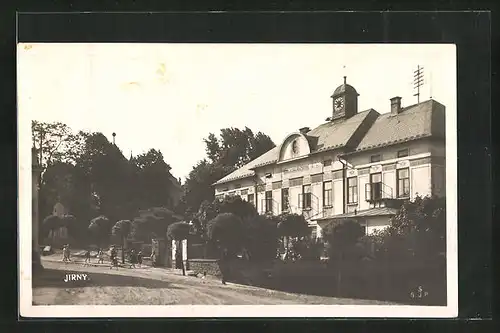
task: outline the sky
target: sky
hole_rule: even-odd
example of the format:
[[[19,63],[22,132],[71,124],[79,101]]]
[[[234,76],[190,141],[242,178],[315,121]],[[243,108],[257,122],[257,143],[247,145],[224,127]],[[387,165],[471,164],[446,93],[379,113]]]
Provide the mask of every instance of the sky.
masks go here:
[[[127,158],[145,152],[151,148],[159,149],[172,168],[171,174],[184,180],[197,162],[206,157],[204,139],[211,133],[219,134],[221,128],[248,126],[254,133],[261,131],[269,135],[277,146],[289,134],[303,127],[313,128],[325,122],[332,112],[331,94],[343,81],[343,75],[358,92],[358,111],[374,108],[380,113],[390,112],[390,97],[401,96],[403,107],[417,103],[413,86],[413,75],[418,65],[424,68],[424,84],[421,88],[420,102],[432,98],[445,105],[448,113],[456,113],[456,48],[451,44],[105,44],[18,44],[18,113],[22,128],[28,128],[31,119],[46,122],[60,121],[66,124],[74,131],[85,130],[102,132],[112,142],[112,133],[116,132],[116,143]],[[31,139],[30,132],[23,132],[27,139]]]

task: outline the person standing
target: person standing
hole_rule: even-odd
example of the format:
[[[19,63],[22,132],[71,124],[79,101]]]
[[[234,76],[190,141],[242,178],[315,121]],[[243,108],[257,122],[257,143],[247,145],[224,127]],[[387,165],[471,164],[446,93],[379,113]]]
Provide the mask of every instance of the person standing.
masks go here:
[[[154,249],[152,250],[151,259],[152,263],[152,267],[156,267],[156,253]]]
[[[134,249],[132,249],[130,253],[130,268],[136,268],[135,263],[136,265],[137,260],[137,256]]]
[[[228,256],[228,251],[225,247],[222,251],[221,256],[219,263],[219,267],[221,272],[221,280],[222,284],[226,285],[226,283],[228,276],[229,265],[228,264],[229,257]]]
[[[139,267],[141,267],[142,263],[143,255],[141,250],[140,250],[137,255],[137,262]]]

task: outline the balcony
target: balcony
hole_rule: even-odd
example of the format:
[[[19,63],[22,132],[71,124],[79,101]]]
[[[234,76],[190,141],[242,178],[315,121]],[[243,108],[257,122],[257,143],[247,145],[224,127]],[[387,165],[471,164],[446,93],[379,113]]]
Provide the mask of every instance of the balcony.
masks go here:
[[[371,203],[375,203],[383,201],[387,199],[394,199],[393,192],[393,188],[381,182],[377,183],[369,183],[365,184],[365,200]]]

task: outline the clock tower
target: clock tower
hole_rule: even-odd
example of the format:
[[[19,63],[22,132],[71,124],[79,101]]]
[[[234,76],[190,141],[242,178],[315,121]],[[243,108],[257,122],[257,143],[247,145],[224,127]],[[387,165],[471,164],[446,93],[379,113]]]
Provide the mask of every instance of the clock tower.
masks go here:
[[[350,118],[358,112],[357,99],[359,95],[355,89],[350,85],[346,84],[346,76],[344,76],[344,84],[336,88],[332,96],[331,97],[333,101],[333,113],[331,119],[332,121],[343,118]]]

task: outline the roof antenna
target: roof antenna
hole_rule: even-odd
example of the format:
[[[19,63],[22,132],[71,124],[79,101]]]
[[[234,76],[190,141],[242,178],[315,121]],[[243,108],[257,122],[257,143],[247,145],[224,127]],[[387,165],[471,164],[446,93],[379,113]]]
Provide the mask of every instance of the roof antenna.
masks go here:
[[[343,76],[344,82],[344,86],[346,83],[346,76]]]
[[[417,97],[417,103],[419,103],[420,99],[420,88],[423,84],[423,70],[424,68],[419,65],[417,66],[417,70],[414,71],[414,79],[413,83],[414,85],[414,89],[417,89],[417,93],[416,93],[413,95]]]
[[[112,133],[113,141],[113,145],[116,145],[115,142],[116,133],[114,132]]]
[[[432,101],[432,71],[430,71],[429,74],[429,78],[430,94],[430,98]]]

